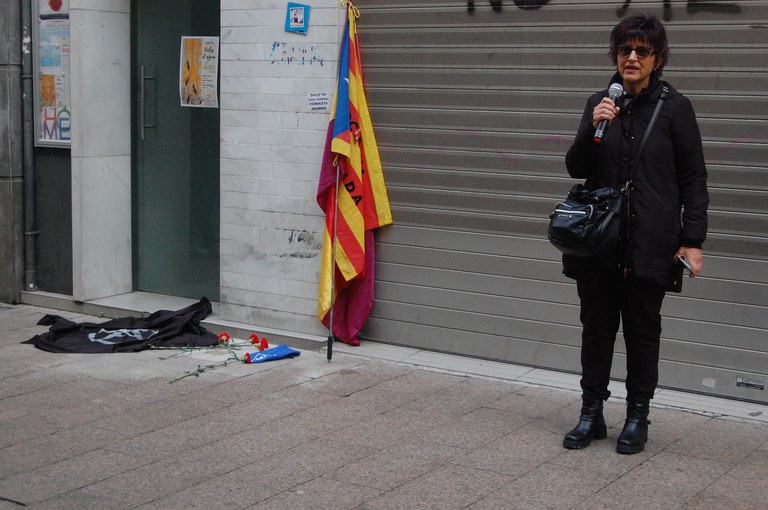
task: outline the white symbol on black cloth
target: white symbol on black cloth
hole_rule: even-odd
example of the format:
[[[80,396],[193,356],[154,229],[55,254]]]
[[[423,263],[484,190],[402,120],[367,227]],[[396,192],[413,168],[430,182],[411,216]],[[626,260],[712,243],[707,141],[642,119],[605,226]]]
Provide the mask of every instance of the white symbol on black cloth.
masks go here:
[[[134,338],[138,340],[147,340],[158,334],[159,330],[143,329],[127,329],[109,330],[102,328],[98,333],[90,333],[88,337],[90,341],[107,345],[114,345],[119,343],[126,338]],[[110,341],[114,339],[119,339],[115,341]]]

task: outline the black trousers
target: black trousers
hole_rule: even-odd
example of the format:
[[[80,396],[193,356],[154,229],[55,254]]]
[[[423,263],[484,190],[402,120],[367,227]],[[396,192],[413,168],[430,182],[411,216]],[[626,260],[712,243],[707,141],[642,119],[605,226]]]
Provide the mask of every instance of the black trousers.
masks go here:
[[[666,292],[656,286],[630,278],[625,279],[621,270],[604,269],[580,275],[577,279],[577,287],[581,305],[580,318],[583,326],[581,358],[582,372],[581,386],[584,396],[607,400],[610,395],[608,389],[615,342],[620,323],[625,341],[627,357],[627,373],[626,386],[628,397],[653,398],[658,380],[658,367],[661,326],[661,307]]]

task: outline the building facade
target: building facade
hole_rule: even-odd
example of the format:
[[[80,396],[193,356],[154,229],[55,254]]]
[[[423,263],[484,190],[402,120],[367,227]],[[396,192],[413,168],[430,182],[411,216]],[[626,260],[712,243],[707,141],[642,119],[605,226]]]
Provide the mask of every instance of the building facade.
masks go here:
[[[651,12],[666,21],[672,52],[664,77],[693,101],[702,132],[710,179],[710,235],[705,247],[705,273],[665,301],[660,382],[661,386],[768,403],[764,386],[768,373],[768,98],[768,1],[576,1],[358,0],[365,85],[396,223],[377,233],[376,302],[362,339],[575,372],[579,369],[580,330],[575,286],[560,274],[559,254],[545,240],[549,209],[574,183],[565,172],[564,159],[588,95],[606,86],[613,72],[607,53],[609,31],[625,14]],[[36,184],[39,234],[37,254],[39,292],[61,293],[83,302],[136,291],[213,299],[222,319],[316,337],[326,334],[315,315],[323,218],[314,198],[329,114],[321,98],[333,97],[344,11],[337,0],[311,0],[306,34],[286,30],[287,2],[268,0],[173,1],[165,0],[69,0],[72,139],[67,147],[36,146],[35,165],[47,187]],[[179,104],[180,42],[182,36],[219,37],[218,108],[189,108]],[[623,348],[618,341],[614,377],[623,378]]]
[[[17,302],[22,285],[24,264],[23,257],[23,189],[22,140],[22,78],[21,15],[20,4],[15,2],[5,2],[0,5],[0,302]]]

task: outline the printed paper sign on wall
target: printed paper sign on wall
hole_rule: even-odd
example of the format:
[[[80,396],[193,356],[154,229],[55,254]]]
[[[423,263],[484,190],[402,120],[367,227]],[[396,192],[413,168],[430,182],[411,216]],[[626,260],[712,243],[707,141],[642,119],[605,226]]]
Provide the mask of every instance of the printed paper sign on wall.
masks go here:
[[[179,84],[179,89],[181,106],[192,107],[201,107],[218,108],[218,103],[217,83],[218,85],[219,37],[198,37],[182,36],[181,42]]]
[[[35,144],[39,146],[50,146],[69,147],[71,138],[70,83],[69,75],[70,61],[70,41],[69,0],[39,0],[32,4],[36,21],[33,26],[34,38],[39,42],[35,48],[34,71],[35,94],[34,99],[36,113],[35,132]]]

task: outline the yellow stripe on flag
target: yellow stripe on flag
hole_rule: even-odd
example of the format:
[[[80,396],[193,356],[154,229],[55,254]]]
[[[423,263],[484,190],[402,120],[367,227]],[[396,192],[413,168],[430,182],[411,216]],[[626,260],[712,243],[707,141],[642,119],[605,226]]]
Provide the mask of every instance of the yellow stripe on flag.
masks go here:
[[[373,260],[374,246],[372,230],[393,222],[378,149],[365,95],[356,26],[357,9],[347,0],[347,23],[341,49],[339,71],[318,189],[318,203],[326,215],[321,262],[318,301],[318,316],[326,325],[331,304],[339,300],[343,324],[334,323],[334,333],[341,341],[357,342],[357,334],[367,318],[373,303],[373,267],[367,267]],[[337,174],[339,178],[337,198],[335,182]],[[335,267],[332,249],[335,243]]]

